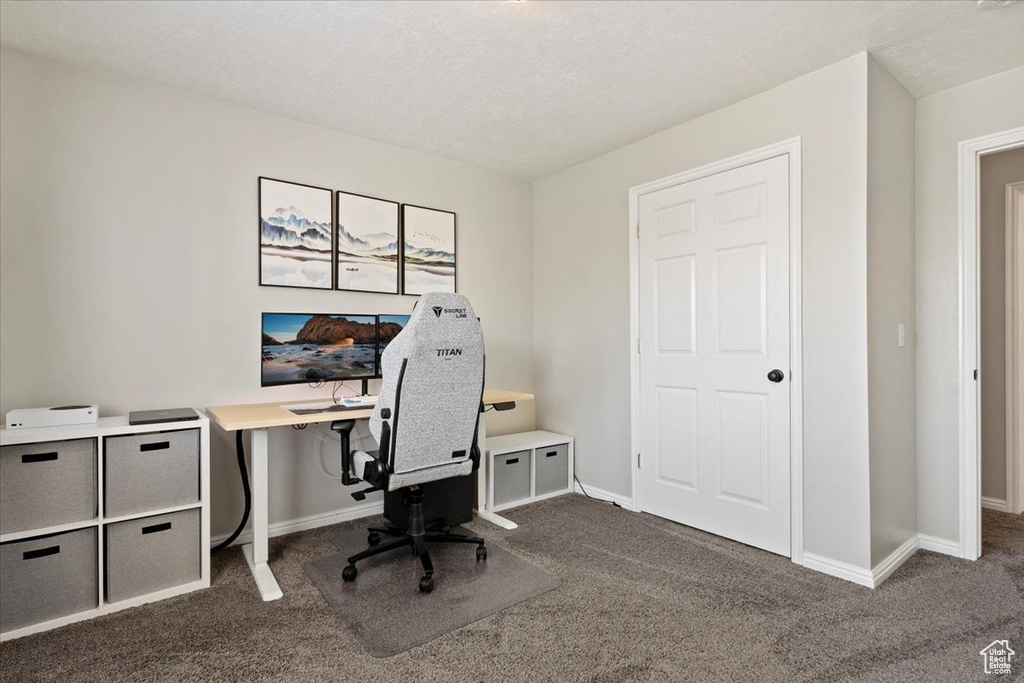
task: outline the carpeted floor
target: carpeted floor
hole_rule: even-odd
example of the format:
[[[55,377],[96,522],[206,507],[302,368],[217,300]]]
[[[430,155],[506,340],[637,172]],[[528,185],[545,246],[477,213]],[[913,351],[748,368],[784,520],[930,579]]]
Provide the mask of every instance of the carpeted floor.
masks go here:
[[[271,540],[271,561],[286,597],[270,604],[261,601],[237,548],[215,557],[212,589],[0,645],[0,681],[21,683],[31,681],[279,681],[428,682],[481,681],[589,681],[594,683],[684,681],[830,682],[835,681],[985,681],[979,651],[995,639],[1007,639],[1018,653],[1013,675],[998,681],[1017,680],[1024,669],[1024,518],[985,511],[983,558],[975,563],[921,551],[874,591],[807,570],[783,558],[652,517],[628,512],[576,496],[565,496],[507,512],[521,527],[509,532],[479,521],[469,527],[561,578],[561,587],[392,658],[377,659],[367,654],[306,577],[301,563],[336,551],[329,540],[352,522]]]

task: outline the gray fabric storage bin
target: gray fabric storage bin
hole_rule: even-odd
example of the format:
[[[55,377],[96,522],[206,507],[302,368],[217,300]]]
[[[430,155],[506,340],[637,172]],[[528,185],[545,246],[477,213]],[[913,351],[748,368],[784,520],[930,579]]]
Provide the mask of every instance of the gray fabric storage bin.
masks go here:
[[[105,527],[106,600],[111,603],[199,580],[201,576],[201,510],[193,509],[110,524]]]
[[[553,446],[535,449],[536,464],[535,479],[535,495],[538,496],[559,491],[564,491],[569,487],[568,474],[568,444],[560,444]]]
[[[494,505],[498,506],[517,501],[528,499],[531,495],[530,474],[530,450],[496,455],[493,458],[493,491]]]
[[[7,543],[0,545],[0,631],[5,632],[38,623],[92,609],[98,607],[98,568],[96,527],[92,527],[75,531]]]
[[[105,438],[104,493],[104,507],[107,518],[199,502],[199,429],[109,437]]]
[[[0,533],[6,534],[95,519],[97,515],[96,457],[97,441],[92,438],[5,446],[0,447]]]

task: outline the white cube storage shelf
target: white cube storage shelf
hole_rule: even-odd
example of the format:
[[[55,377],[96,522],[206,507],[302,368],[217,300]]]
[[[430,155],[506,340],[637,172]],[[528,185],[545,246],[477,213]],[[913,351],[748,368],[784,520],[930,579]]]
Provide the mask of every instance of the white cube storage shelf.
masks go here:
[[[574,437],[545,431],[533,431],[487,438],[486,472],[488,479],[486,509],[494,512],[573,491],[574,453]]]
[[[199,420],[129,426],[127,417],[100,418],[96,424],[32,429],[0,430],[0,491],[2,498],[0,533],[0,640],[4,641],[210,586],[209,421],[201,412]]]

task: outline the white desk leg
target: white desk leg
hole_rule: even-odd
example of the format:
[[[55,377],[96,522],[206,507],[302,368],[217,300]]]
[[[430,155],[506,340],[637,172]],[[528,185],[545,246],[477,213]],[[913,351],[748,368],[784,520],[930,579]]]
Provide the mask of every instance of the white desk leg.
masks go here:
[[[251,471],[250,476],[252,499],[251,512],[253,543],[243,545],[242,550],[264,601],[269,601],[281,598],[283,594],[268,564],[269,520],[268,497],[268,431],[265,427],[251,430]]]
[[[479,417],[477,442],[481,460],[477,473],[478,480],[477,503],[477,516],[498,526],[508,529],[515,529],[519,525],[485,508],[488,500],[487,484],[489,477],[489,465],[486,448],[486,422],[485,417],[482,413]]]

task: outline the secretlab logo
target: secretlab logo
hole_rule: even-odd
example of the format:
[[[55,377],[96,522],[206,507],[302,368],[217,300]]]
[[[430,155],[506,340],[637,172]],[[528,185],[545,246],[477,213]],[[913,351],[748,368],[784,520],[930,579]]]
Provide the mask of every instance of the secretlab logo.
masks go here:
[[[432,309],[438,319],[441,317],[442,313],[449,314],[453,314],[455,318],[467,318],[466,308],[444,308],[440,306],[433,306]]]
[[[449,349],[437,349],[437,356],[440,357],[461,356],[464,350],[457,348],[451,348]]]

